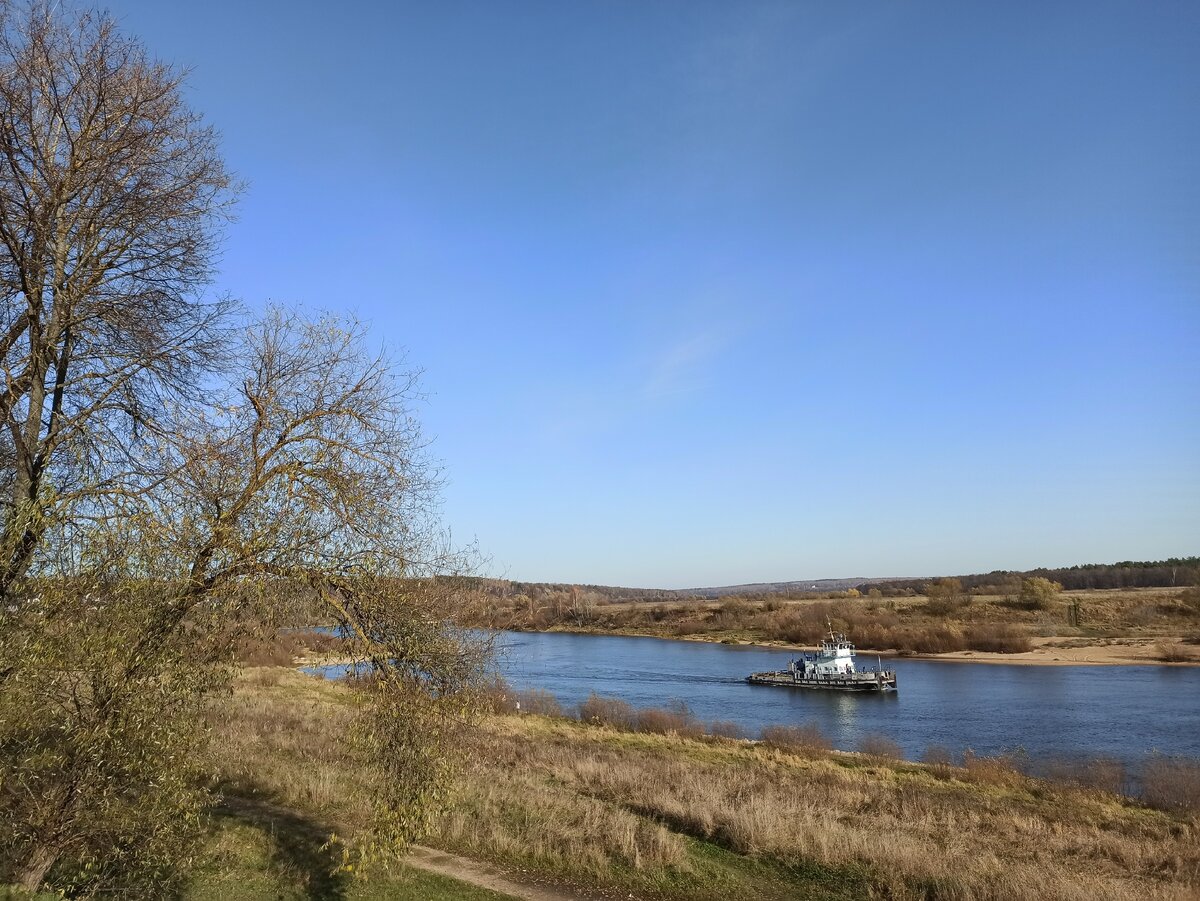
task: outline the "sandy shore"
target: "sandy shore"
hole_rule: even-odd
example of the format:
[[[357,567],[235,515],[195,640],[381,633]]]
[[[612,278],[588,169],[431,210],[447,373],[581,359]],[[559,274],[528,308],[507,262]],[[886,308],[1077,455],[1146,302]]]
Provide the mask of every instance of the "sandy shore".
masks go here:
[[[1190,647],[1196,658],[1190,661],[1167,663],[1159,659],[1158,645],[1163,642],[1177,643],[1179,638],[1134,638],[1102,639],[1096,644],[1082,643],[1079,639],[1041,638],[1031,638],[1034,648],[1028,652],[1006,653],[971,651],[960,651],[937,654],[903,654],[890,650],[859,649],[859,657],[866,658],[877,655],[884,658],[1042,666],[1131,665],[1200,666],[1200,648]],[[779,649],[812,650],[804,646],[778,642],[736,642],[740,645]],[[687,637],[682,640],[706,641],[706,639]]]
[[[1168,664],[1159,659],[1158,645],[1162,639],[1112,639],[1103,644],[1078,644],[1077,640],[1052,638],[1046,639],[1033,638],[1034,648],[1027,652],[1008,654],[966,651],[922,656],[923,659],[1054,666],[1085,665],[1172,665],[1193,666],[1200,665],[1200,652],[1195,660]]]

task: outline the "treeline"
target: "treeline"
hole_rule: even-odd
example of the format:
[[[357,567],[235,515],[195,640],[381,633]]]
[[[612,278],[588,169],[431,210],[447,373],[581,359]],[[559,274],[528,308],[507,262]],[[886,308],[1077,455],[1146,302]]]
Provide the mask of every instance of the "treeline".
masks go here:
[[[969,591],[988,589],[985,593],[1015,593],[1023,579],[1042,577],[1058,583],[1066,590],[1180,587],[1200,584],[1200,556],[1167,558],[1161,561],[1124,561],[1108,564],[1087,564],[1057,568],[1041,568],[1025,571],[994,571],[989,573],[958,576],[963,588]],[[868,587],[878,589],[886,593],[893,591],[908,591],[921,592],[928,579],[900,579],[868,582]]]
[[[525,597],[539,602],[574,593],[584,592],[594,600],[602,600],[607,603],[639,601],[675,601],[704,598],[691,590],[661,589],[648,589],[573,583],[526,582],[498,579],[479,578],[472,580],[478,590],[489,596],[496,598]]]
[[[956,576],[964,590],[976,594],[1018,594],[1022,580],[1039,577],[1058,583],[1066,590],[1182,587],[1200,584],[1200,556],[1166,558],[1160,561],[1124,561],[1108,564],[1086,564],[1057,568],[1041,568],[1025,571],[998,570],[987,573]],[[709,600],[717,596],[704,589],[646,589],[585,584],[524,582],[499,579],[478,578],[471,580],[478,591],[488,598],[504,600],[524,599],[536,606],[577,603],[581,594],[590,605],[627,602]],[[864,594],[873,589],[886,596],[921,594],[931,578],[908,579],[864,579],[856,583],[844,582],[845,588],[857,590]],[[820,580],[818,590],[805,590],[791,583],[775,588],[779,583],[764,584],[761,589],[742,595],[749,599],[764,599],[783,596],[796,598],[844,596],[845,592],[830,590],[833,583],[844,584],[839,580]]]

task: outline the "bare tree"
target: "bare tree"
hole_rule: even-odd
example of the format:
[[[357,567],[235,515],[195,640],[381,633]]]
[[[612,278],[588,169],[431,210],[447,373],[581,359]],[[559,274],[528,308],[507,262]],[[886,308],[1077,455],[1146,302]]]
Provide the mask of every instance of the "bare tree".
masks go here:
[[[231,343],[227,390],[213,386],[210,404],[180,407],[153,432],[158,456],[143,458],[141,489],[116,521],[97,522],[72,579],[45,580],[57,605],[23,604],[9,623],[0,610],[0,650],[14,671],[0,702],[0,770],[0,845],[17,857],[8,866],[23,885],[35,890],[59,862],[82,852],[109,861],[91,837],[104,834],[94,808],[117,796],[128,800],[126,831],[158,849],[172,832],[170,805],[129,785],[128,773],[148,773],[144,746],[169,747],[181,767],[189,755],[171,736],[192,733],[179,711],[194,711],[197,697],[221,683],[213,675],[246,621],[272,626],[273,602],[283,593],[304,593],[347,635],[347,652],[372,678],[358,739],[377,777],[371,782],[377,821],[371,854],[394,853],[423,830],[446,785],[455,728],[470,708],[470,691],[488,649],[457,627],[454,607],[467,595],[458,577],[464,558],[450,548],[436,518],[438,480],[412,412],[416,378],[368,347],[362,325],[272,310]],[[62,585],[95,586],[94,611],[74,592]],[[175,813],[196,809],[196,796],[179,788]],[[163,878],[164,856],[145,853],[154,880]],[[131,714],[141,723],[177,723],[176,730],[130,728]],[[173,764],[153,782],[184,785]],[[147,712],[168,704],[160,719]]]
[[[0,872],[25,886],[149,895],[177,865],[204,807],[188,766],[203,744],[195,720],[206,693],[229,681],[222,662],[246,619],[271,624],[271,599],[297,592],[338,622],[373,680],[359,735],[377,772],[375,852],[398,849],[419,832],[444,786],[451,727],[465,713],[481,653],[453,622],[461,561],[436,524],[437,479],[412,412],[416,378],[368,348],[361,325],[276,311],[238,330],[229,303],[202,302],[223,222],[236,191],[211,132],[181,99],[181,78],[99,14],[63,15],[41,0],[19,8],[0,0]]]
[[[237,190],[219,155],[215,135],[183,101],[180,73],[150,58],[138,41],[120,35],[108,15],[56,16],[50,3],[36,0],[25,6],[0,5],[0,393],[0,520],[0,599],[25,574],[46,531],[74,505],[118,497],[129,488],[124,479],[142,429],[159,415],[165,403],[194,389],[198,369],[209,367],[219,351],[218,326],[227,304],[199,302],[198,291],[208,282],[221,223]]]

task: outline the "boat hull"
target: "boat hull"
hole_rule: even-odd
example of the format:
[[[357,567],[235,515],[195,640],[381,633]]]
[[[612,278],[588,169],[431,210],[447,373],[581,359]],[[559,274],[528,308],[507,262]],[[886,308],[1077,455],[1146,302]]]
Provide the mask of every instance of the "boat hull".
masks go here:
[[[789,671],[753,673],[745,679],[749,684],[793,688],[802,688],[815,690],[872,693],[893,691],[897,689],[895,672],[859,673],[837,676],[815,677],[796,677]]]

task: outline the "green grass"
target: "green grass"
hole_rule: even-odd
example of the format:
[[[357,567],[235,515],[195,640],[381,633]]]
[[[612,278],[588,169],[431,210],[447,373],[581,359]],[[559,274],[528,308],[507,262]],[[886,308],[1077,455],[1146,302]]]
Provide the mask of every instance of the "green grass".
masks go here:
[[[761,901],[789,901],[798,897],[814,901],[848,901],[869,897],[871,885],[865,870],[857,867],[834,867],[811,862],[788,863],[768,856],[750,857],[736,853],[713,842],[694,838],[688,840],[689,873],[668,873],[661,887],[671,893],[706,899],[755,898]]]
[[[315,901],[321,899],[352,901],[502,901],[511,897],[410,867],[393,868],[391,872],[374,874],[366,879],[335,872],[336,858],[310,826],[286,815],[270,820],[239,815],[220,817],[205,847],[203,859],[183,896],[184,901]]]

